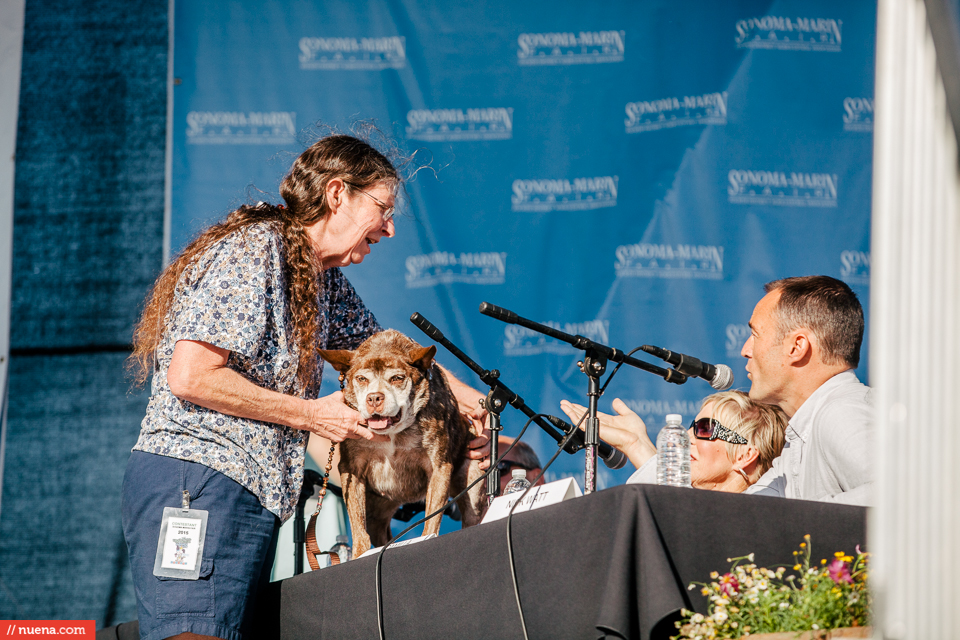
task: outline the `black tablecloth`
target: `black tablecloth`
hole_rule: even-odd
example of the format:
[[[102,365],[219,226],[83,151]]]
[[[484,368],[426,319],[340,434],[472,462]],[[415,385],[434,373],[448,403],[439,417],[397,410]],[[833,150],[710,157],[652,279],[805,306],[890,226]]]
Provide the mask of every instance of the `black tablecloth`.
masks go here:
[[[512,536],[522,604],[529,637],[550,640],[596,638],[649,638],[675,632],[671,620],[681,606],[705,612],[706,601],[697,590],[686,590],[691,581],[707,582],[710,571],[724,572],[729,566],[727,558],[754,553],[759,566],[793,565],[793,554],[805,534],[811,534],[814,561],[865,543],[865,508],[645,485],[627,485],[514,516]],[[447,640],[523,638],[509,572],[505,519],[386,552],[383,562],[384,629],[387,640],[440,638]],[[258,636],[288,639],[374,639],[378,637],[374,556],[274,583],[258,606]]]

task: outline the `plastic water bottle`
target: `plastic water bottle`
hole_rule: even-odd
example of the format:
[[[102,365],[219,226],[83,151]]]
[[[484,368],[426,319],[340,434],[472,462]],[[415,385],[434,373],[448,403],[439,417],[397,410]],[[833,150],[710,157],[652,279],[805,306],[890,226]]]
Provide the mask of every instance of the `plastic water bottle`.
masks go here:
[[[526,478],[526,469],[512,469],[512,478],[504,488],[503,495],[524,491],[532,485]]]
[[[666,418],[667,424],[660,432],[657,438],[658,464],[657,473],[657,480],[659,485],[691,487],[690,464],[690,443],[687,430],[682,427],[682,416],[677,414],[668,414]]]
[[[352,550],[348,542],[348,537],[345,535],[337,535],[335,544],[331,547],[330,552],[335,553],[339,556],[340,562],[342,564],[352,559]]]

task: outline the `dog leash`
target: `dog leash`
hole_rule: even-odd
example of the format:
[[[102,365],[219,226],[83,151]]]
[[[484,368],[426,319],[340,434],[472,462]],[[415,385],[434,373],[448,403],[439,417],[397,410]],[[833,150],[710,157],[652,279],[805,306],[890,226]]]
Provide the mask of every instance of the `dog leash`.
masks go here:
[[[327,490],[332,463],[336,448],[336,443],[331,443],[328,459],[325,470],[316,510],[312,515],[305,532],[305,539],[308,563],[313,571],[320,570],[318,555],[329,555],[331,566],[340,564],[340,558],[338,552],[320,551],[316,538],[316,525]],[[342,371],[339,376],[339,381],[341,392],[345,389],[345,376]]]
[[[324,498],[327,492],[327,487],[333,459],[336,448],[336,443],[333,443],[330,448],[328,459],[323,477],[323,482],[319,493],[319,497],[316,510],[312,515],[308,524],[305,534],[305,539],[308,562],[312,570],[320,570],[318,556],[323,555],[329,555],[330,559],[331,565],[336,565],[340,563],[340,558],[338,552],[324,551],[320,551],[316,538],[316,525],[322,506]]]

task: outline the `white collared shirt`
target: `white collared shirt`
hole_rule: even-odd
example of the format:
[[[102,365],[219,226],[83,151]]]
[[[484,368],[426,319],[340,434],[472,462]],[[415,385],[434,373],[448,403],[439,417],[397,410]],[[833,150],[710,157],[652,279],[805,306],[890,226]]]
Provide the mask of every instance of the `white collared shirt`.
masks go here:
[[[872,433],[874,424],[872,390],[860,382],[852,370],[847,370],[826,381],[803,403],[788,424],[784,449],[771,468],[746,493],[778,496],[797,499],[828,501],[866,506],[870,505],[873,476],[871,471]]]

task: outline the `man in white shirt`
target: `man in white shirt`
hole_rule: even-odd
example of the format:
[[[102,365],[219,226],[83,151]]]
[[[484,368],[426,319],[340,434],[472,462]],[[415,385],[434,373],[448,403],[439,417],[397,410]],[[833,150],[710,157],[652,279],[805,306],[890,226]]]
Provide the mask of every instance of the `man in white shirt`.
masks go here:
[[[751,333],[741,352],[748,360],[746,368],[752,383],[749,396],[756,401],[780,406],[789,418],[784,449],[771,468],[746,492],[811,500],[822,500],[869,506],[873,478],[870,463],[873,420],[872,391],[858,380],[853,371],[858,365],[864,329],[863,310],[855,294],[845,283],[827,276],[806,276],[773,281],[765,286],[767,293],[756,306],[750,321]]]

